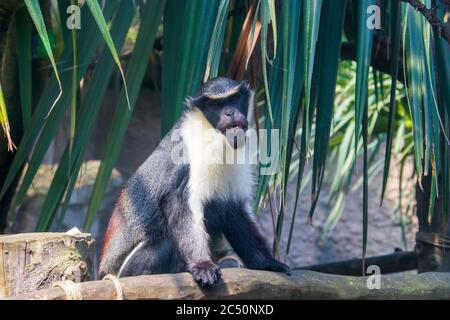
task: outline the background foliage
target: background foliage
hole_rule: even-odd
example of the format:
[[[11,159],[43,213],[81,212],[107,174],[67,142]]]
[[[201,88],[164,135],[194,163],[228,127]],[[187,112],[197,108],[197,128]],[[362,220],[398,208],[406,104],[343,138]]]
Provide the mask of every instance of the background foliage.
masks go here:
[[[3,5],[9,14],[0,21],[7,31],[0,34],[3,47],[0,94],[0,122],[6,138],[0,142],[0,213],[3,221],[14,218],[15,209],[24,198],[42,161],[66,114],[70,113],[70,137],[53,179],[36,227],[37,232],[47,230],[58,212],[64,214],[81,168],[88,143],[112,74],[118,71],[122,78],[122,86],[105,151],[90,200],[85,229],[89,230],[98,210],[120,150],[150,58],[156,59],[161,68],[162,130],[165,134],[183,112],[183,98],[195,93],[203,81],[218,75],[227,75],[237,80],[248,78],[258,93],[254,112],[258,128],[279,129],[281,136],[280,154],[280,170],[271,176],[260,175],[256,208],[260,208],[272,197],[275,235],[274,251],[278,252],[278,242],[285,226],[292,238],[296,209],[290,221],[285,221],[287,182],[296,178],[296,199],[307,184],[311,184],[311,221],[324,179],[331,186],[330,202],[337,203],[326,221],[324,238],[330,232],[342,213],[345,192],[360,187],[363,195],[363,256],[367,246],[368,186],[371,176],[382,170],[384,178],[381,188],[383,195],[394,153],[401,167],[411,153],[415,160],[415,177],[420,183],[423,176],[432,177],[429,211],[431,217],[441,188],[442,213],[447,220],[450,203],[450,172],[448,139],[450,102],[450,46],[440,25],[431,25],[423,11],[417,12],[412,5],[418,1],[374,0],[347,1],[343,0],[207,0],[184,1],[174,0],[104,0],[102,8],[97,0],[80,1],[82,26],[80,30],[66,28],[67,7],[77,1],[8,0]],[[443,24],[449,9],[447,1],[424,0],[425,9]],[[126,69],[122,70],[121,59],[126,36],[137,29],[133,39],[133,48]],[[380,10],[381,29],[367,28],[367,22],[373,14],[369,7],[376,4]],[[362,155],[362,176],[356,185],[350,185],[360,155]],[[35,65],[37,59],[43,59],[52,72],[43,74]],[[313,171],[304,176],[306,161],[312,161]],[[374,156],[384,147],[385,157],[381,162]],[[11,60],[10,48],[17,48],[17,61]],[[162,49],[157,55],[155,40],[162,42]],[[270,135],[261,137],[261,144],[270,141]],[[290,242],[285,253],[289,254]]]

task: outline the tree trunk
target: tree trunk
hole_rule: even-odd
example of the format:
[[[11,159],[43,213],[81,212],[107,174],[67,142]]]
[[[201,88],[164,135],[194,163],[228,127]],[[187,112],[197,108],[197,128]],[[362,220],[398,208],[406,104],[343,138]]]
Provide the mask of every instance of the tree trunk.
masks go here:
[[[62,233],[30,233],[26,234],[21,234],[0,236],[0,298],[8,296],[21,294],[50,287],[54,282],[62,280],[71,280],[76,282],[87,281],[91,279],[94,242],[89,234],[79,234],[74,236]]]
[[[416,237],[416,250],[418,262],[418,272],[426,272],[430,271],[445,272],[450,272],[450,230],[446,221],[444,222],[442,194],[442,184],[439,178],[438,183],[439,197],[436,199],[435,208],[430,221],[429,216],[429,204],[431,189],[431,177],[428,175],[422,177],[422,189],[417,182],[416,187],[417,215],[419,222],[419,231]]]

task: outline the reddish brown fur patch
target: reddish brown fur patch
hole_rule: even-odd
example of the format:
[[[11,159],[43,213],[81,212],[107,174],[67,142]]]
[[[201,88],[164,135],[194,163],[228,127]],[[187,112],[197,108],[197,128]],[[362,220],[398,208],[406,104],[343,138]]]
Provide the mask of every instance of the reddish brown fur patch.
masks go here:
[[[104,255],[108,251],[110,243],[114,236],[119,232],[122,227],[123,221],[123,203],[125,196],[125,190],[121,192],[121,193],[116,204],[114,211],[109,221],[108,226],[105,232],[104,236],[101,250],[100,255],[100,261],[103,260]]]

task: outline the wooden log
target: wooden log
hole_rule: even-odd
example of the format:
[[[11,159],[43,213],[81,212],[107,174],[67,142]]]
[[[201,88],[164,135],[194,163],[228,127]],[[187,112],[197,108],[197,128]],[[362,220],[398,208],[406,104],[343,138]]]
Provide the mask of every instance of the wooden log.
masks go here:
[[[407,252],[396,252],[391,254],[366,258],[365,265],[367,267],[371,265],[377,265],[380,269],[382,274],[386,274],[405,271],[413,270],[417,269],[417,255],[415,251],[411,251]],[[362,276],[362,259],[353,259],[349,260],[308,266],[295,268],[295,270],[308,270],[332,274],[355,276]]]
[[[216,287],[208,289],[202,289],[195,282],[189,273],[155,275],[121,278],[120,283],[123,290],[124,299],[134,300],[139,299],[450,299],[450,273],[425,273],[418,275],[408,274],[389,276],[381,276],[380,289],[369,289],[367,285],[368,277],[358,277],[331,275],[319,273],[312,271],[294,271],[292,276],[265,271],[257,271],[240,268],[238,269],[223,269],[223,279]],[[79,286],[83,300],[97,299],[116,299],[117,293],[112,281],[108,280],[81,283]],[[61,288],[55,287],[8,298],[13,300],[24,299],[63,300],[67,297]]]
[[[25,234],[5,235],[0,236],[0,298],[48,288],[54,282],[62,280],[71,280],[77,282],[92,280],[91,274],[93,257],[93,247],[94,241],[89,234],[81,234],[71,235],[63,233],[23,233]]]

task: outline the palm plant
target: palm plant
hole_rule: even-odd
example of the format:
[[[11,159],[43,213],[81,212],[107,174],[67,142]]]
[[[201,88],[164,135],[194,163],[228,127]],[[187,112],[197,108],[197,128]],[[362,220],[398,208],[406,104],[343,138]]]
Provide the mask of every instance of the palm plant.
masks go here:
[[[256,125],[266,129],[278,129],[280,133],[280,160],[279,170],[270,175],[260,175],[256,208],[275,194],[281,195],[276,210],[274,251],[279,252],[279,240],[287,223],[292,238],[295,211],[290,222],[285,222],[287,180],[296,179],[296,198],[307,182],[311,181],[312,192],[309,219],[312,218],[331,157],[336,165],[334,179],[331,183],[331,200],[339,204],[330,214],[325,230],[329,232],[338,219],[357,157],[361,152],[363,159],[362,191],[363,195],[363,257],[366,251],[368,226],[368,184],[371,175],[383,169],[382,201],[393,151],[404,161],[409,153],[414,155],[416,180],[422,185],[423,177],[431,178],[427,206],[430,219],[438,211],[443,218],[440,233],[444,234],[450,203],[450,171],[448,142],[450,99],[450,59],[449,32],[443,21],[449,9],[449,1],[345,0],[200,0],[196,1],[156,0],[135,1],[107,0],[102,9],[97,0],[69,1],[7,0],[0,5],[6,14],[0,18],[0,39],[3,47],[0,83],[0,120],[6,139],[0,141],[0,212],[3,223],[8,215],[14,219],[14,209],[23,199],[66,113],[70,112],[70,137],[53,179],[36,227],[37,232],[47,230],[59,209],[63,214],[67,208],[109,80],[116,67],[120,72],[123,82],[104,154],[91,197],[84,227],[89,230],[97,212],[120,150],[157,36],[162,36],[162,131],[166,133],[182,113],[184,97],[194,94],[203,81],[222,73],[239,80],[247,76],[259,93],[255,109]],[[138,34],[126,70],[122,70],[119,54],[133,19],[138,10],[140,19]],[[69,5],[80,5],[82,27],[78,30],[63,27]],[[38,73],[36,47],[40,47],[51,66],[51,75]],[[312,158],[313,168],[311,175],[303,177],[307,158]],[[381,146],[385,145],[385,160],[377,161],[374,156]],[[51,17],[61,26],[57,32],[51,32]],[[35,85],[37,75],[45,85],[41,88]],[[261,144],[270,141],[269,135],[261,138]],[[355,64],[343,63],[354,59]],[[39,39],[37,46],[31,39]]]

